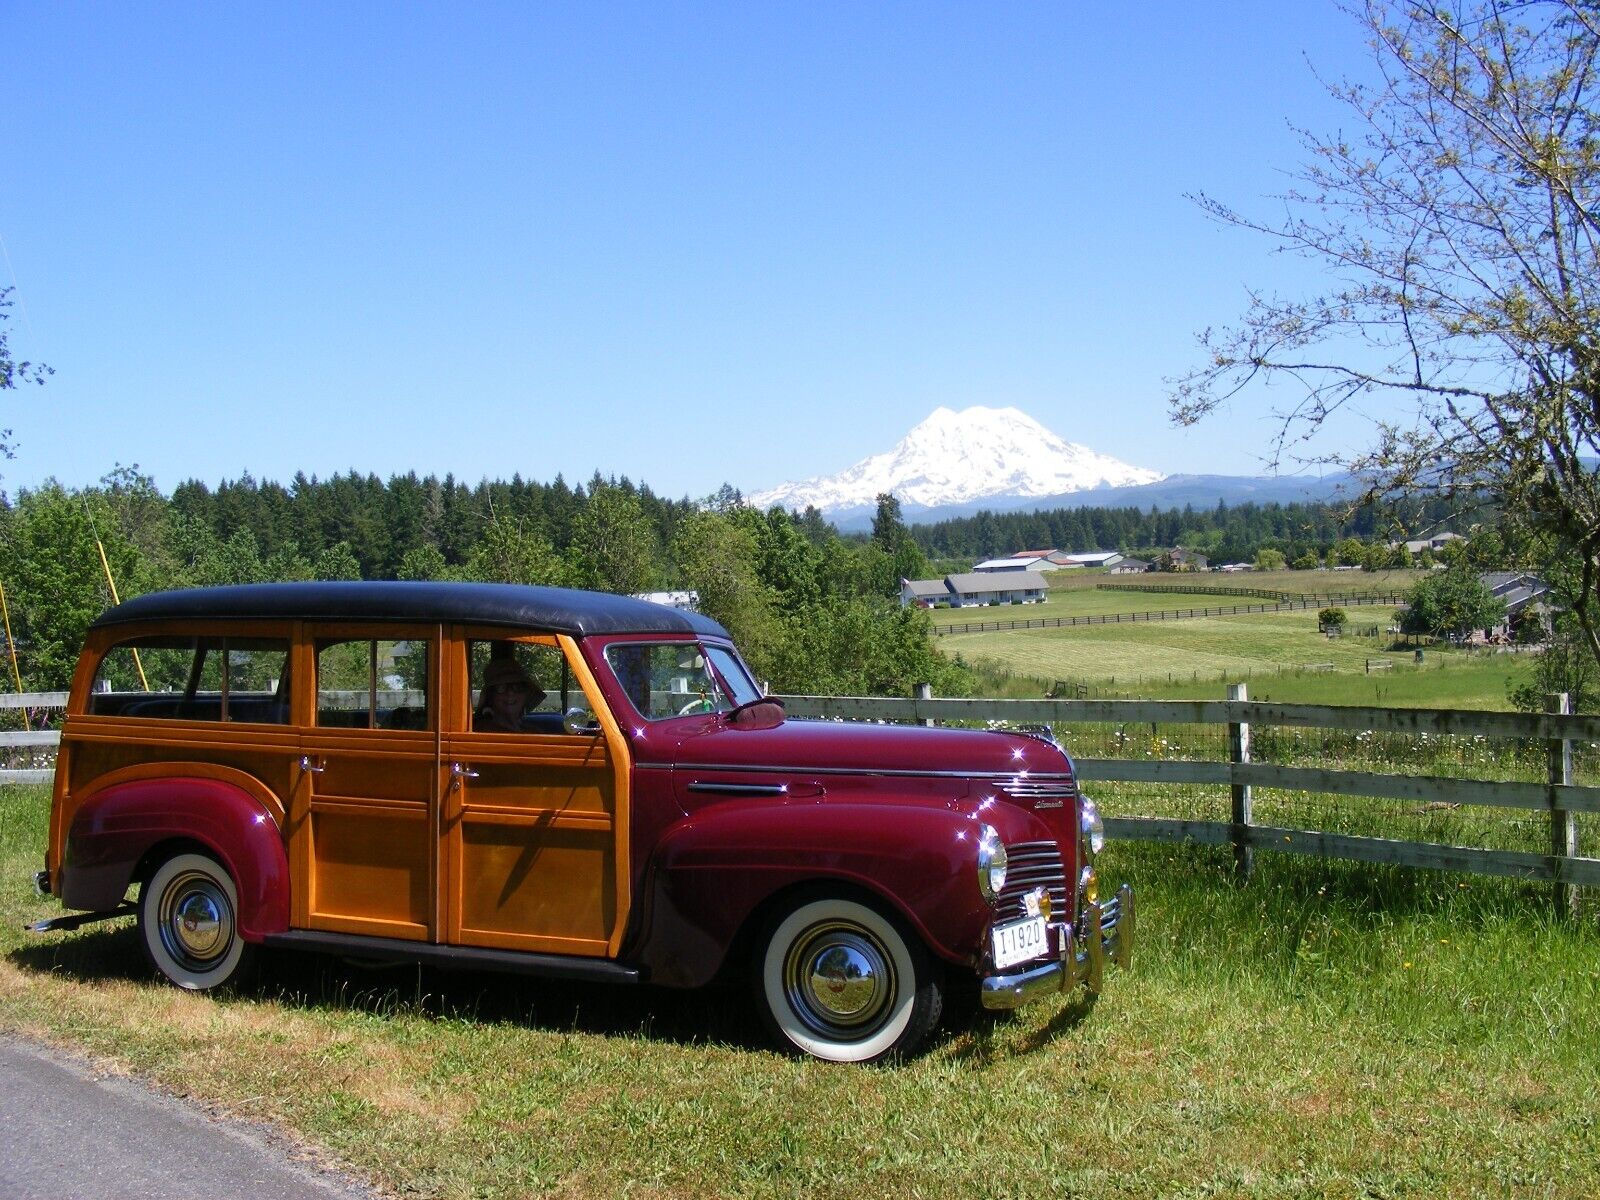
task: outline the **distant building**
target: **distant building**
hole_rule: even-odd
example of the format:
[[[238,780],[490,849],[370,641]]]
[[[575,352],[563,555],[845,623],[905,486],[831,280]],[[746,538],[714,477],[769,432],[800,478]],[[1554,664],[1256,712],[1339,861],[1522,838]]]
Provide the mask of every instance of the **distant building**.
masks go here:
[[[698,611],[698,592],[691,590],[663,591],[634,594],[634,598],[682,611]]]
[[[1119,552],[1091,552],[1075,553],[1064,556],[1068,563],[1087,568],[1109,568],[1122,561],[1123,557]]]
[[[1428,538],[1410,540],[1403,542],[1392,542],[1387,544],[1387,548],[1392,550],[1402,545],[1410,556],[1416,558],[1426,551],[1436,554],[1451,542],[1466,540],[1461,535],[1451,532],[1447,532]]]
[[[1178,546],[1159,556],[1157,560],[1158,568],[1167,571],[1203,571],[1208,569],[1209,559],[1204,555]]]
[[[1039,565],[1036,559],[1017,557],[992,559],[976,564],[973,568],[973,573],[986,573],[1019,572],[1037,570]]]
[[[901,579],[901,607],[915,606],[924,608],[947,607],[951,604],[951,592],[944,580],[915,580]]]
[[[1048,588],[1045,579],[1036,571],[976,572],[949,575],[940,580],[901,580],[901,607],[967,607],[994,604],[1017,604],[1040,603],[1046,599]]]
[[[982,573],[954,574],[946,577],[945,582],[953,597],[952,608],[992,604],[1022,604],[1044,602],[1049,587],[1042,575],[1032,569],[1018,572],[1004,572],[997,578],[994,573]]]
[[[1121,558],[1107,569],[1109,574],[1128,574],[1143,573],[1151,570],[1151,564],[1146,561],[1133,558]]]

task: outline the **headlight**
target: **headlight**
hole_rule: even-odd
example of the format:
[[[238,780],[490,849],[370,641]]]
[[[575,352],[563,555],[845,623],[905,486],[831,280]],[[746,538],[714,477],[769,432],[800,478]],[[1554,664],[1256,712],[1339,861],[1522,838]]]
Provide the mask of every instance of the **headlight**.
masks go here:
[[[1083,796],[1080,805],[1080,830],[1083,840],[1091,854],[1098,854],[1103,848],[1105,841],[1104,826],[1096,805],[1089,797]]]
[[[984,823],[980,828],[977,852],[978,879],[980,890],[986,899],[991,902],[997,900],[1005,885],[1008,860],[1007,851],[996,830]]]

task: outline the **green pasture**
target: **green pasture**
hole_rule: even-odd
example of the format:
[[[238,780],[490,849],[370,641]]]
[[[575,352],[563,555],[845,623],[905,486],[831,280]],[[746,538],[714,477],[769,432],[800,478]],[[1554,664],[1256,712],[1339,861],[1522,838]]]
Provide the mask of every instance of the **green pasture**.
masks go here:
[[[993,694],[1036,695],[1062,681],[1095,697],[1165,699],[1221,699],[1229,682],[1245,682],[1252,698],[1285,702],[1505,709],[1507,686],[1529,674],[1532,662],[1523,655],[1478,653],[1440,646],[1425,646],[1420,665],[1411,646],[1396,648],[1388,630],[1394,614],[1388,606],[1350,607],[1344,637],[1329,638],[1318,631],[1316,610],[940,635],[935,643],[943,652],[980,667]],[[1147,601],[1149,593],[1100,593],[1088,595]],[[1361,636],[1376,625],[1380,636]]]
[[[1040,679],[1149,681],[1217,679],[1220,674],[1328,664],[1335,670],[1365,672],[1367,658],[1400,659],[1403,655],[1385,651],[1391,639],[1352,636],[1330,639],[1318,633],[1315,609],[1157,621],[944,635],[936,641],[943,653],[1000,663],[1015,674]],[[1353,616],[1352,625],[1364,625],[1360,616]]]
[[[1024,621],[1037,619],[1208,607],[1230,604],[1263,603],[1268,601],[1243,597],[1224,597],[1199,591],[1174,594],[1135,593],[1091,588],[1051,588],[1043,602],[1025,605],[993,605],[933,610],[931,615],[935,628],[967,622]]]
[[[1348,1198],[1492,1195],[1587,1200],[1600,1182],[1600,1058],[1591,1031],[1600,996],[1600,938],[1591,922],[1556,922],[1541,890],[1510,883],[1265,856],[1249,888],[1229,885],[1223,853],[1114,845],[1102,859],[1108,877],[1133,881],[1140,901],[1134,971],[1113,976],[1099,1004],[1053,999],[1001,1022],[957,1015],[924,1053],[904,1065],[870,1070],[795,1060],[765,1049],[742,991],[694,994],[553,985],[484,976],[370,970],[301,955],[270,958],[263,982],[233,997],[193,996],[150,980],[127,922],[44,936],[23,935],[20,924],[60,910],[32,896],[25,876],[38,864],[48,802],[41,788],[0,792],[0,1030],[69,1047],[225,1112],[270,1122],[396,1194],[430,1197],[970,1196]]]

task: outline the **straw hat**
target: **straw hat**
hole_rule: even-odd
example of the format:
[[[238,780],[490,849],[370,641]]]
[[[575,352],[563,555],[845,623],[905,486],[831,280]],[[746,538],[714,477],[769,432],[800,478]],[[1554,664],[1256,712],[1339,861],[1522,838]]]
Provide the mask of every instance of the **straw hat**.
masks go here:
[[[540,691],[528,675],[514,659],[507,657],[501,658],[497,657],[491,660],[484,673],[484,689],[509,684],[523,686],[531,692]]]

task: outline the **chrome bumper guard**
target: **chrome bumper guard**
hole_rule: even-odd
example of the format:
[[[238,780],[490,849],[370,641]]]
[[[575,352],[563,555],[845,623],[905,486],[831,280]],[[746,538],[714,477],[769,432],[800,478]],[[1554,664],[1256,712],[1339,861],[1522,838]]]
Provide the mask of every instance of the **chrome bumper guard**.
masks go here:
[[[41,870],[33,873],[33,884],[36,895],[42,898],[51,896],[51,879],[49,870]]]
[[[1134,937],[1134,903],[1131,885],[1122,884],[1114,898],[1103,903],[1092,903],[1085,908],[1081,934],[1076,934],[1070,925],[1059,926],[1062,949],[1060,959],[1014,974],[990,976],[981,982],[981,1003],[986,1008],[996,1010],[1018,1009],[1048,996],[1070,991],[1083,982],[1090,994],[1098,994],[1103,988],[1105,965],[1108,960],[1125,969],[1130,966]]]

